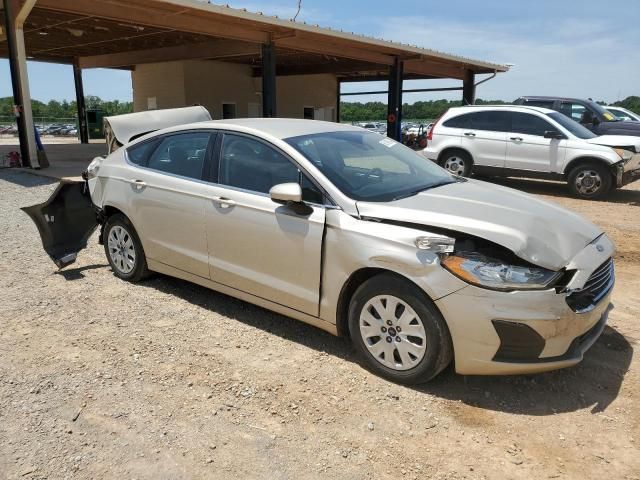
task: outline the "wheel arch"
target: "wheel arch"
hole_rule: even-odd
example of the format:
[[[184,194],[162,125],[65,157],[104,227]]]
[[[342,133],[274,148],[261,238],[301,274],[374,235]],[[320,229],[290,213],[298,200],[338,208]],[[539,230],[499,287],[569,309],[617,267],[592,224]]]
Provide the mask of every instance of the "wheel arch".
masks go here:
[[[467,149],[463,147],[459,146],[455,145],[457,146],[450,146],[445,148],[439,153],[437,161],[438,165],[440,165],[445,155],[455,151],[463,152],[471,158],[472,164],[476,163],[475,162],[474,158],[470,151]]]
[[[104,239],[104,228],[109,218],[117,214],[123,215],[133,227],[142,242],[142,238],[138,232],[138,228],[133,222],[131,218],[127,215],[125,211],[118,207],[110,203],[106,203],[101,209],[100,222],[101,225],[99,237],[99,244],[103,245]]]
[[[380,274],[389,274],[411,284],[421,291],[426,299],[437,309],[445,320],[445,324],[448,330],[447,321],[433,299],[417,284],[412,279],[401,273],[388,269],[376,267],[363,267],[351,273],[349,277],[342,286],[338,299],[336,307],[336,328],[339,336],[344,337],[349,337],[349,318],[349,305],[354,294],[358,287],[368,280]]]
[[[114,205],[106,204],[102,209],[104,216],[105,219],[112,216],[116,214],[121,214],[128,218],[130,218],[126,215],[127,214],[117,207],[113,206]]]
[[[570,173],[573,169],[581,164],[588,163],[596,163],[606,168],[611,171],[612,176],[615,174],[611,170],[614,165],[607,160],[603,158],[595,156],[585,155],[573,159],[565,166],[563,174],[567,180]]]

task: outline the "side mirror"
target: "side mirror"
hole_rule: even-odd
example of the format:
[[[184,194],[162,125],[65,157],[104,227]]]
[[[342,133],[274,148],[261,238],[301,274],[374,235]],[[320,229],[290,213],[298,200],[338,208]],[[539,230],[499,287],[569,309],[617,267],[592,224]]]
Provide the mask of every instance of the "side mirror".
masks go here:
[[[269,192],[271,200],[277,203],[302,203],[302,189],[298,183],[281,183],[283,184],[278,184],[272,187]]]
[[[544,138],[551,139],[563,139],[566,137],[562,133],[556,130],[549,130],[544,132]]]

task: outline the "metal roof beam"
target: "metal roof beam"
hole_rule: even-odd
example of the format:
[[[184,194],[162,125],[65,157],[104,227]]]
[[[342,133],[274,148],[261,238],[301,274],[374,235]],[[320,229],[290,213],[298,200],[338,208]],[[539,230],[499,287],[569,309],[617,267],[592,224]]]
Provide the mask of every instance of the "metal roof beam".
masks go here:
[[[141,64],[198,59],[222,59],[248,55],[260,55],[260,44],[240,42],[233,40],[217,40],[213,41],[169,47],[139,50],[109,54],[79,57],[78,64],[81,68],[107,68],[122,67]]]

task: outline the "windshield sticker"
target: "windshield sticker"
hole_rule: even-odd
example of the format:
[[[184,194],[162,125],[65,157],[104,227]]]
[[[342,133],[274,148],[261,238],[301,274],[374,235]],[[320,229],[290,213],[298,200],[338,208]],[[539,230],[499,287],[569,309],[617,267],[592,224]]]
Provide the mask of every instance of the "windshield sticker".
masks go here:
[[[390,148],[396,145],[397,143],[397,142],[390,138],[386,137],[379,141],[379,143],[385,146]]]
[[[611,121],[615,119],[615,116],[608,112],[606,112],[605,111],[604,116],[608,121]]]

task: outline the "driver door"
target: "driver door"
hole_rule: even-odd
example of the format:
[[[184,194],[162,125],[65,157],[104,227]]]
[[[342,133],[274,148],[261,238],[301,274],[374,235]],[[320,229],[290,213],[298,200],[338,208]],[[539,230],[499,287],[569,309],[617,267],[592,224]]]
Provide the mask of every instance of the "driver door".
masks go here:
[[[291,160],[273,146],[253,136],[227,133],[223,135],[219,151],[216,171],[212,175],[214,184],[209,186],[208,199],[205,209],[210,276],[213,281],[317,317],[319,309],[322,244],[325,221],[325,210],[322,193],[309,178],[305,176]],[[303,189],[304,205],[283,205],[272,201],[268,193],[272,186],[288,182],[300,182]]]

